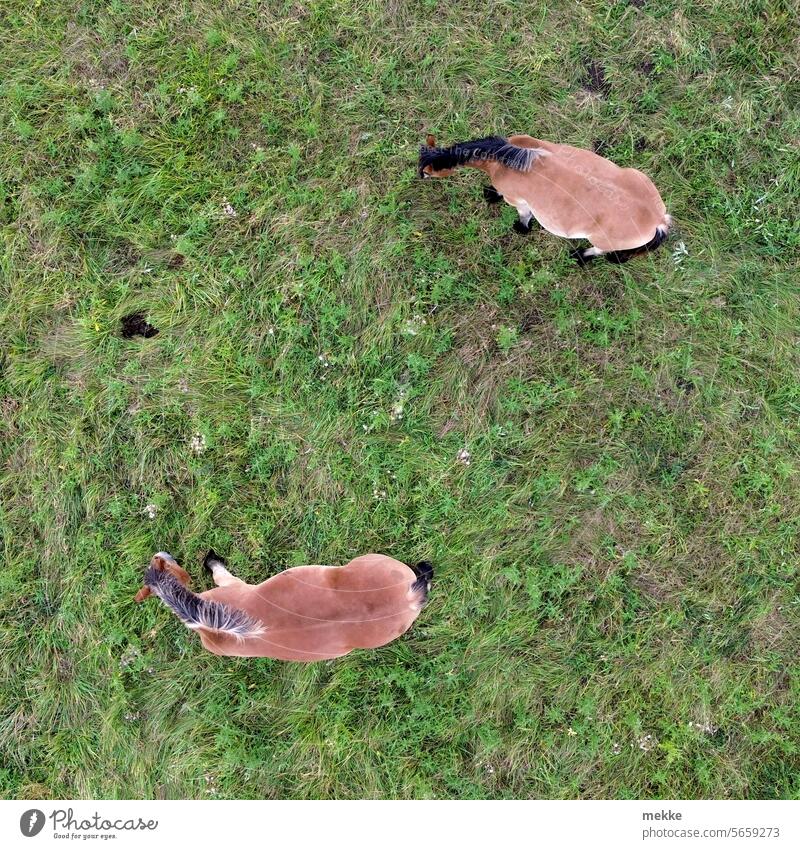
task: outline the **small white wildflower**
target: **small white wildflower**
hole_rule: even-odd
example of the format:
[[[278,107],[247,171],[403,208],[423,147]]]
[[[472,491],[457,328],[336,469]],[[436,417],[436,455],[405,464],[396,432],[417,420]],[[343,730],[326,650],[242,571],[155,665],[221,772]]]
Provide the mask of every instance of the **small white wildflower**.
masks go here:
[[[425,318],[417,314],[415,314],[412,318],[408,319],[404,324],[402,332],[407,335],[416,336],[427,323]]]
[[[387,496],[386,490],[380,489],[377,485],[373,487],[373,498],[376,500],[384,500]]]
[[[577,736],[577,732],[571,727],[570,726],[567,730],[567,734],[569,737],[573,737]]]
[[[190,447],[193,452],[198,455],[203,453],[207,446],[206,437],[200,432],[194,434],[190,442]]]
[[[158,510],[157,506],[154,504],[149,504],[145,506],[143,513],[151,520],[156,517]]]
[[[119,664],[120,669],[124,669],[131,665],[139,656],[139,651],[133,646],[128,646],[120,659]]]
[[[612,744],[612,753],[613,755],[617,755],[621,753],[622,749],[621,745],[617,742],[615,740]]]
[[[471,455],[466,447],[460,450],[457,455],[457,460],[466,466],[469,466],[471,462]]]
[[[403,420],[404,410],[404,403],[409,391],[407,386],[402,386],[399,391],[398,396],[390,411],[390,420],[393,422],[397,422]]]
[[[222,209],[224,214],[229,217],[236,217],[238,213],[232,205],[231,205],[226,197],[223,197],[222,202],[223,200]]]
[[[693,722],[689,722],[689,727],[692,727],[701,732],[708,735],[714,735],[718,730],[718,728],[712,724],[708,722],[703,723]]]
[[[640,749],[645,752],[649,752],[656,746],[658,742],[654,735],[650,734],[647,734],[640,737],[637,742]]]
[[[319,362],[323,369],[323,372],[320,378],[321,381],[327,381],[328,377],[328,373],[324,370],[330,369],[332,365],[331,363],[324,354],[320,354],[318,357]]]

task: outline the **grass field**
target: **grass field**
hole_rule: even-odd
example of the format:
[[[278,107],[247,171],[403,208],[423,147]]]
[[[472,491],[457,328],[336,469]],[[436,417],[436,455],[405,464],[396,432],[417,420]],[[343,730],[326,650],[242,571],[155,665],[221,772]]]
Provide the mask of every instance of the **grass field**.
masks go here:
[[[3,568],[0,572],[0,794],[5,797],[307,798],[394,797],[800,797],[800,457],[800,230],[796,221],[800,178],[796,7],[787,0],[620,2],[339,2],[7,0],[0,7],[0,322],[0,479]],[[310,666],[213,657],[162,605],[132,603],[151,553],[166,548],[207,588],[199,563],[210,546],[226,556],[234,573],[254,582],[296,563],[342,563],[367,550],[437,565],[431,602],[406,637],[382,649]],[[652,176],[676,224],[660,251],[621,267],[602,262],[582,271],[568,260],[569,243],[540,232],[524,238],[511,232],[515,210],[484,205],[480,173],[422,183],[415,175],[417,148],[428,130],[444,144],[491,133],[521,132],[595,149]],[[120,317],[142,310],[159,335],[122,339]]]

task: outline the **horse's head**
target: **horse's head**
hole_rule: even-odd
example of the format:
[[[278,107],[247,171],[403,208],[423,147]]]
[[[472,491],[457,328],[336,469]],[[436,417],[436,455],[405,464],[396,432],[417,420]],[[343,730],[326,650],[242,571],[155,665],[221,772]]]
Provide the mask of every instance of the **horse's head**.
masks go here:
[[[165,571],[172,576],[180,583],[187,587],[191,579],[189,575],[175,560],[169,553],[161,551],[153,555],[150,563],[150,567],[159,571]],[[135,602],[141,602],[151,595],[152,591],[149,585],[145,585],[139,591],[135,597]]]
[[[426,135],[426,144],[420,147],[420,153],[418,165],[418,171],[420,178],[439,177],[447,177],[456,169],[436,167],[441,165],[441,161],[437,163],[436,159],[440,159],[443,150],[437,147],[435,137],[431,134]]]

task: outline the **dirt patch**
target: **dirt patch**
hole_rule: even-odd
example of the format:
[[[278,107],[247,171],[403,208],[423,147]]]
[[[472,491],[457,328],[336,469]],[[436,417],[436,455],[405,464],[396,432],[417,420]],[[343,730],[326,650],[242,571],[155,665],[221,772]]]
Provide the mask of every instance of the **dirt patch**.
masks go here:
[[[655,63],[652,59],[648,58],[637,64],[637,69],[641,74],[650,79],[654,76],[655,70]]]
[[[159,330],[148,323],[145,317],[144,313],[138,312],[127,315],[120,320],[121,327],[121,331],[123,338],[129,339],[140,335],[146,338],[150,338],[158,334]]]
[[[583,87],[588,91],[606,97],[611,93],[611,86],[606,78],[604,65],[596,60],[586,60],[585,67],[585,79]]]

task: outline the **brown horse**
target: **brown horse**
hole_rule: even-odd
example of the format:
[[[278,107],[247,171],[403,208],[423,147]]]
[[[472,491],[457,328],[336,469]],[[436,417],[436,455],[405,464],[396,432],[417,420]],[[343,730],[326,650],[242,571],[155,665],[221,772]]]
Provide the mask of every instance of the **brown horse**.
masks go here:
[[[582,265],[603,254],[609,261],[619,263],[657,248],[666,238],[671,221],[658,191],[648,177],[636,169],[623,168],[590,151],[520,135],[504,138],[496,136],[459,143],[449,148],[438,148],[432,135],[420,149],[419,171],[420,177],[445,177],[459,167],[478,168],[487,174],[493,186],[484,188],[484,197],[491,203],[503,200],[517,208],[519,219],[514,226],[515,231],[525,234],[530,231],[532,218],[553,235],[571,239],[588,239],[592,247],[573,251],[571,256]]]
[[[379,554],[362,555],[342,567],[311,565],[290,568],[257,585],[250,585],[232,575],[221,558],[210,550],[203,564],[212,573],[216,588],[196,595],[188,587],[190,575],[165,551],[154,554],[136,599],[138,603],[154,593],[191,629],[198,631],[203,646],[213,653],[226,656],[269,657],[284,660],[311,662],[339,657],[356,648],[375,648],[389,643],[407,631],[427,601],[433,570],[428,562],[419,563],[415,570],[395,559]]]

